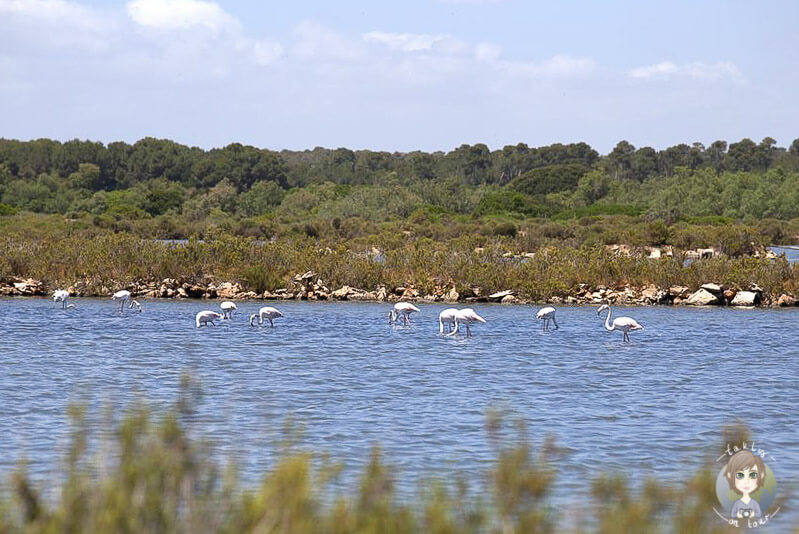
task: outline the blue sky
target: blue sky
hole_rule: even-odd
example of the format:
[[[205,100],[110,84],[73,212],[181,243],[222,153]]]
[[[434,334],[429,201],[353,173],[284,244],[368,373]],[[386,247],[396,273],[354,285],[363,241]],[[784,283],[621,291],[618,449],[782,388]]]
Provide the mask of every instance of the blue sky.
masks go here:
[[[620,140],[661,148],[682,142],[774,138],[784,147],[799,136],[799,104],[794,96],[799,83],[798,34],[799,2],[524,2],[520,0],[419,0],[399,2],[140,0],[0,0],[0,136],[8,138],[50,138],[134,141],[145,136],[164,137],[207,148],[238,142],[274,149],[300,149],[318,146],[401,150],[449,150],[461,144],[483,142],[494,148],[521,142],[536,146],[558,142],[586,141],[605,154]]]

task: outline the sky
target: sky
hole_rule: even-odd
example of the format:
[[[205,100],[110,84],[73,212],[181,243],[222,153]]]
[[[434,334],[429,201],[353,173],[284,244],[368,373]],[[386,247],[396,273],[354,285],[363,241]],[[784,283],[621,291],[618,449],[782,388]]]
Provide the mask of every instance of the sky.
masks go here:
[[[148,135],[208,149],[236,142],[272,149],[310,149],[317,146],[396,151],[448,151],[464,143],[485,143],[492,149],[522,142],[532,146],[584,141],[605,154],[620,140],[660,149],[680,143],[774,139],[783,147],[799,137],[799,30],[799,1],[641,1],[405,0],[401,2],[275,0],[0,0],[0,137],[20,139],[50,138],[133,142]]]

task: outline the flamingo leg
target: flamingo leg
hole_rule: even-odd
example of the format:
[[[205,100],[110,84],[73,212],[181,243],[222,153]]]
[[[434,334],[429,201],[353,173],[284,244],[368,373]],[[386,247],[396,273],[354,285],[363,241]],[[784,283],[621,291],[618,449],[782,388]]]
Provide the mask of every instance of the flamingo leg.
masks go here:
[[[273,321],[271,317],[269,319],[270,327],[274,327]]]
[[[465,325],[466,327],[467,337],[471,337],[472,335],[471,336],[470,325],[468,321]]]
[[[548,330],[548,326],[549,320],[548,318],[544,318],[543,323],[543,331],[547,331]]]
[[[552,321],[554,323],[555,329],[559,329],[559,326],[553,314]]]
[[[447,336],[451,336],[457,334],[459,330],[459,324],[457,320],[457,318],[454,322],[454,328],[450,330],[450,331],[447,335]]]

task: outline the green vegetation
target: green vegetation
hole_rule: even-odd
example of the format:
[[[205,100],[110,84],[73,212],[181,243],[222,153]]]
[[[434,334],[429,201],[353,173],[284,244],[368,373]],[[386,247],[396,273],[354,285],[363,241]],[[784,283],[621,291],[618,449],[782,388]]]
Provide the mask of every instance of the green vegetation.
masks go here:
[[[523,426],[509,427],[507,419],[490,413],[485,426],[497,458],[486,473],[454,478],[454,482],[419,481],[417,499],[399,499],[395,487],[396,473],[375,448],[363,471],[357,489],[338,480],[342,467],[326,455],[305,451],[289,429],[273,464],[255,489],[240,484],[235,464],[219,460],[202,439],[201,428],[192,420],[192,395],[183,395],[175,408],[159,417],[141,403],[131,408],[121,421],[105,420],[105,433],[93,434],[84,409],[72,409],[73,429],[63,479],[40,483],[27,475],[24,464],[9,477],[0,498],[0,533],[90,532],[98,534],[124,532],[178,533],[243,532],[316,533],[458,533],[641,532],[720,533],[729,529],[712,511],[716,501],[711,452],[704,467],[680,485],[671,486],[660,480],[649,480],[635,493],[621,474],[599,476],[593,481],[590,495],[573,495],[574,501],[558,508],[550,499],[558,480],[559,449],[551,437],[538,444],[530,441]],[[719,443],[707,445],[722,450],[726,443],[749,441],[745,428],[736,427],[725,430]]]
[[[461,236],[442,243],[426,238],[410,239],[398,233],[381,234],[365,239],[355,239],[344,245],[322,246],[318,238],[300,237],[268,243],[233,236],[202,242],[193,239],[184,244],[146,240],[126,233],[118,234],[91,229],[51,230],[45,227],[41,238],[25,237],[12,231],[0,234],[0,279],[27,276],[40,280],[51,286],[80,283],[85,294],[106,294],[110,288],[172,278],[189,282],[236,281],[257,292],[289,287],[292,276],[312,269],[331,288],[347,285],[372,290],[383,284],[388,288],[412,285],[425,295],[451,286],[467,297],[471,288],[480,287],[487,293],[513,287],[523,299],[540,300],[573,294],[581,283],[616,288],[654,284],[662,288],[680,284],[695,288],[709,280],[744,289],[754,283],[762,287],[767,296],[799,290],[799,265],[791,265],[783,258],[720,257],[696,262],[684,267],[681,255],[657,259],[620,256],[601,246],[583,246],[578,248],[545,246],[552,238],[538,238],[519,232],[513,237],[496,237],[505,231],[501,223],[493,226],[492,235]],[[723,227],[734,246],[742,240],[739,234],[754,235],[739,227]],[[569,232],[569,227],[550,222],[547,231],[554,236]],[[645,231],[655,239],[663,239],[664,228],[654,223]],[[522,251],[537,249],[532,256],[522,256]],[[381,254],[377,257],[372,246],[380,247]]]
[[[679,145],[658,152],[648,147],[636,149],[624,140],[604,157],[584,143],[533,148],[520,144],[491,152],[485,145],[463,145],[447,153],[353,151],[343,148],[276,152],[238,144],[206,151],[148,137],[131,145],[119,142],[107,144],[75,140],[64,143],[43,139],[25,142],[0,139],[0,217],[13,215],[14,210],[65,215],[68,220],[87,220],[94,226],[159,238],[209,237],[221,232],[267,239],[294,231],[313,235],[329,226],[363,234],[374,233],[377,225],[422,226],[431,213],[443,224],[485,226],[492,217],[503,217],[520,225],[532,218],[580,219],[588,216],[619,215],[671,224],[709,217],[748,220],[767,218],[789,220],[799,217],[799,138],[786,150],[769,137],[757,144],[747,139],[734,143]]]
[[[755,282],[774,293],[795,288],[795,271],[785,264],[746,259],[768,244],[797,241],[799,234],[799,139],[784,150],[773,141],[682,145],[658,151],[621,142],[605,157],[584,143],[533,148],[521,144],[491,151],[484,145],[464,145],[448,153],[396,153],[322,149],[275,152],[237,144],[206,151],[148,137],[134,144],[112,143],[0,140],[0,278],[19,276],[68,285],[79,281],[100,287],[162,278],[236,280],[257,291],[285,286],[291,275],[313,269],[331,286],[342,284],[373,290],[376,285],[413,285],[425,291],[441,285],[478,286],[487,290],[516,289],[523,298],[544,298],[565,294],[579,283],[614,286],[630,283],[700,283],[712,280],[742,287]],[[677,250],[674,260],[620,259],[599,249],[615,243],[636,247],[673,245]],[[714,247],[728,258],[683,268],[680,250]],[[196,239],[181,248],[152,239]],[[385,261],[375,261],[375,247]]]

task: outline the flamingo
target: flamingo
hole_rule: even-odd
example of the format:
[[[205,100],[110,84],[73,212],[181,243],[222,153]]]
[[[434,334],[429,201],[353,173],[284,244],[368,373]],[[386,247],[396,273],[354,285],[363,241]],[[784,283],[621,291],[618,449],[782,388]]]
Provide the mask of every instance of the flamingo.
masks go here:
[[[271,327],[274,327],[273,319],[280,317],[284,317],[283,313],[273,307],[267,307],[269,306],[260,308],[258,314],[252,314],[250,317],[249,322],[251,326],[254,326],[255,319],[258,317],[258,324],[262,325],[264,321],[264,318],[268,319]]]
[[[141,313],[142,311],[142,306],[139,302],[135,300],[131,300],[128,306],[129,309],[133,309],[135,307],[137,312]]]
[[[389,324],[397,322],[400,315],[403,317],[403,324],[408,325],[411,323],[410,318],[411,313],[421,311],[417,307],[412,304],[405,302],[397,302],[389,313]]]
[[[124,309],[125,303],[130,299],[131,295],[130,291],[124,290],[120,290],[113,294],[114,295],[110,298],[115,301],[119,299],[120,303],[119,311],[123,313]]]
[[[52,297],[54,302],[62,302],[62,309],[70,309],[75,308],[75,304],[67,304],[67,300],[69,297],[68,291],[64,290],[56,290]]]
[[[197,329],[202,326],[208,326],[208,322],[213,326],[215,326],[214,320],[218,319],[222,319],[225,315],[209,310],[197,312],[195,319]]]
[[[223,314],[225,319],[232,319],[233,312],[238,309],[235,303],[230,301],[225,301],[220,304],[221,309],[223,310]]]
[[[608,304],[604,304],[598,308],[597,315],[599,315],[606,309],[609,311],[605,321],[605,327],[608,332],[618,330],[623,332],[623,336],[624,342],[630,342],[629,331],[634,330],[642,330],[645,328],[635,320],[628,317],[618,317],[611,323],[610,319],[611,319],[612,310]]]
[[[546,331],[548,330],[550,319],[554,324],[555,329],[559,329],[555,316],[556,310],[552,307],[546,307],[539,310],[536,314],[536,320],[544,320],[544,325],[543,330]]]
[[[452,331],[452,329],[455,324],[455,316],[459,311],[455,308],[450,308],[442,311],[439,315],[439,330],[440,334],[444,334],[444,323],[448,323],[448,333]]]
[[[461,322],[465,324],[467,333],[467,337],[471,337],[470,324],[473,322],[479,322],[486,323],[485,319],[480,316],[471,308],[465,308],[457,311],[455,315],[455,329],[447,335],[456,335],[459,331],[459,326]]]

